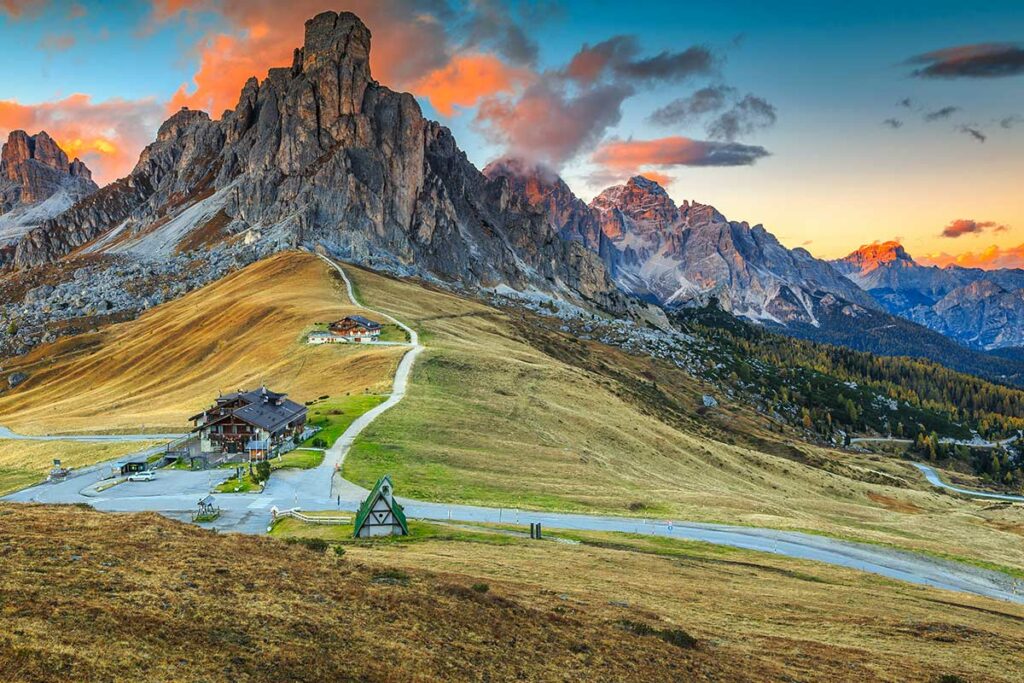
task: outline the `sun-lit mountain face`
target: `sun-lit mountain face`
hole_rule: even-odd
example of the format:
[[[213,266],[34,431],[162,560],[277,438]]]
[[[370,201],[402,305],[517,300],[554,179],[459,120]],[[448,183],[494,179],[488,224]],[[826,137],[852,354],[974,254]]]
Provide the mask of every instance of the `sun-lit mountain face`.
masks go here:
[[[842,261],[854,267],[861,273],[867,273],[880,267],[893,265],[910,267],[916,265],[913,259],[899,242],[895,241],[882,242],[863,245],[843,259]]]

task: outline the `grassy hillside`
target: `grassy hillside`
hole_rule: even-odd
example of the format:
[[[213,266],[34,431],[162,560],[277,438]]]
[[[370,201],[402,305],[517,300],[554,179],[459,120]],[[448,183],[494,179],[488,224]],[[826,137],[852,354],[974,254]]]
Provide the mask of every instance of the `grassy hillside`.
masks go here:
[[[636,622],[660,630],[681,630],[698,640],[698,650],[711,653],[717,663],[743,663],[744,671],[737,680],[924,681],[1011,681],[1018,673],[1005,665],[1014,659],[1024,641],[1024,607],[891,581],[873,575],[771,555],[678,540],[627,535],[547,530],[548,542],[539,542],[492,527],[412,523],[412,537],[368,542],[349,538],[351,527],[306,525],[287,518],[274,527],[274,536],[317,538],[343,543],[348,558],[378,570],[429,571],[460,576],[464,584],[487,588],[487,593],[528,595],[529,604],[539,609],[561,609],[564,614],[597,616],[610,623]]]
[[[135,320],[114,325],[93,334],[70,337],[39,348],[4,368],[8,372],[25,371],[30,379],[15,389],[0,393],[0,424],[25,433],[180,431],[188,427],[187,418],[212,402],[219,392],[258,385],[261,381],[301,402],[327,395],[388,391],[401,349],[338,345],[308,346],[303,336],[319,322],[331,321],[354,311],[345,305],[340,279],[317,258],[292,251],[261,261],[220,281],[150,311]]]
[[[123,443],[86,443],[70,441],[59,441],[45,442],[4,440],[0,439],[0,496],[42,481],[48,473],[55,458],[60,459],[63,467],[77,468],[117,458],[143,450],[154,444],[145,442]]]
[[[346,459],[345,475],[369,487],[382,474],[392,472],[400,495],[443,501],[727,522],[813,531],[947,554],[971,556],[1019,568],[1024,566],[1019,509],[967,501],[932,491],[914,467],[898,458],[840,453],[800,443],[795,433],[778,434],[763,429],[763,420],[743,405],[728,404],[702,415],[699,409],[703,386],[673,366],[540,328],[526,315],[500,311],[480,303],[351,268],[363,298],[416,327],[428,349],[418,360],[407,399],[368,428]]]
[[[457,572],[396,571],[269,538],[220,535],[154,515],[106,515],[76,507],[0,506],[3,567],[0,585],[0,680],[25,682],[130,680],[135,681],[370,681],[501,680],[618,681],[633,677],[651,680],[681,680],[697,675],[707,680],[738,680],[743,662],[723,660],[714,650],[684,649],[657,637],[637,635],[617,626],[606,608],[584,613],[553,597],[538,602],[534,586],[511,586],[483,594],[472,589],[473,580]]]

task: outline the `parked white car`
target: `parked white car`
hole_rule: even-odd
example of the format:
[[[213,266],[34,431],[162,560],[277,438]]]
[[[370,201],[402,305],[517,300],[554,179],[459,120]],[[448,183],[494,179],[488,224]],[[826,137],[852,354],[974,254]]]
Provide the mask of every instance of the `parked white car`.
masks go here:
[[[128,476],[128,481],[135,482],[144,482],[153,481],[155,478],[155,473],[152,471],[140,471],[132,474]]]

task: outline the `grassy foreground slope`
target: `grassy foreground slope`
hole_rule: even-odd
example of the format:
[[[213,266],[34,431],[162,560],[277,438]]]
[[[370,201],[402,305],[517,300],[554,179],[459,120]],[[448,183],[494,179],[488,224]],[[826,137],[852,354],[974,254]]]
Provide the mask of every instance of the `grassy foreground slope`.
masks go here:
[[[150,310],[136,320],[114,325],[95,333],[66,338],[34,350],[24,358],[15,359],[5,370],[26,372],[30,378],[16,389],[0,394],[0,424],[24,433],[180,431],[188,427],[187,418],[213,401],[217,394],[263,383],[301,402],[327,395],[388,391],[401,349],[339,345],[310,346],[304,343],[305,334],[317,323],[336,319],[354,311],[347,303],[339,277],[320,260],[306,253],[288,252],[263,260],[182,298]]]
[[[153,515],[107,515],[76,507],[0,506],[0,548],[4,570],[0,575],[0,681],[364,681],[517,680],[612,681],[631,680],[769,680],[746,675],[741,662],[718,657],[713,650],[683,649],[662,639],[625,631],[608,618],[608,610],[584,611],[553,597],[538,602],[534,586],[511,586],[486,594],[473,590],[471,578],[455,572],[398,572],[265,537],[218,534]]]
[[[380,570],[429,571],[458,576],[467,584],[487,587],[488,593],[525,595],[531,607],[599,618],[614,625],[641,624],[660,631],[681,630],[697,640],[697,651],[709,653],[716,662],[743,663],[744,671],[738,680],[809,681],[1013,681],[1020,673],[1009,665],[1024,644],[1024,607],[892,581],[869,574],[767,554],[657,537],[548,530],[548,542],[536,542],[497,528],[411,522],[411,537],[370,542],[351,539],[351,526],[316,526],[285,518],[275,525],[272,536],[318,538],[342,544],[348,558]]]
[[[698,413],[703,386],[671,365],[539,328],[528,316],[495,309],[481,303],[350,267],[363,299],[416,327],[428,349],[418,360],[407,399],[367,428],[345,461],[345,476],[367,486],[390,471],[401,495],[432,500],[724,522],[804,530],[989,561],[1018,569],[1024,567],[1023,528],[1019,507],[971,502],[932,491],[911,464],[883,456],[843,454],[802,444],[793,436],[767,432],[746,407],[727,404],[703,417]]]

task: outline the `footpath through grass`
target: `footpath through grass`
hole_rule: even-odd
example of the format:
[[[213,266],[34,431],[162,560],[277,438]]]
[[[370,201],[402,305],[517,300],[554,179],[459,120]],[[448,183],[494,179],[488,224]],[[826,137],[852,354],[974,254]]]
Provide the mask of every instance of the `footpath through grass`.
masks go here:
[[[322,427],[319,432],[301,444],[303,446],[329,448],[352,423],[358,417],[385,401],[389,396],[380,394],[355,394],[337,397],[328,397],[316,400],[309,406],[307,421],[308,425]]]

